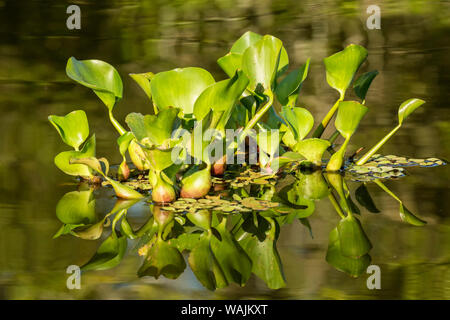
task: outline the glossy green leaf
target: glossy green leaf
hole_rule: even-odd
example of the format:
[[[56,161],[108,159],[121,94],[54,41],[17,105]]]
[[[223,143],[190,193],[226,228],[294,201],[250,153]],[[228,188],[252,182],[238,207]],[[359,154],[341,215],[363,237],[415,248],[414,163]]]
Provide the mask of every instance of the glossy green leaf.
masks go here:
[[[411,98],[403,102],[400,106],[398,112],[398,119],[400,126],[406,118],[418,108],[423,105],[426,101],[419,99],[415,98]]]
[[[117,100],[122,98],[123,87],[121,78],[116,69],[108,63],[98,60],[78,60],[72,56],[67,63],[66,72],[69,77],[79,83],[93,90],[96,95],[102,100],[109,110],[112,110]]]
[[[152,276],[158,279],[160,274],[169,279],[176,279],[182,274],[186,267],[185,261],[182,255],[178,249],[164,241],[158,240],[151,245],[143,264],[138,271],[138,277],[147,276]]]
[[[295,107],[302,85],[307,76],[309,68],[310,60],[308,57],[307,62],[299,68],[289,73],[277,86],[275,91],[278,101],[284,106],[288,106]]]
[[[315,138],[310,139],[306,139],[298,142],[293,148],[294,151],[304,156],[307,160],[312,162],[319,167],[322,163],[323,154],[331,144],[326,140]]]
[[[214,290],[217,288],[222,288],[227,286],[228,282],[225,275],[211,249],[210,244],[209,237],[203,235],[200,239],[197,245],[191,252],[188,259],[191,269],[196,277],[200,282],[203,286],[210,290]]]
[[[286,51],[283,46],[281,40],[269,35],[265,35],[263,38],[245,50],[242,59],[242,69],[249,79],[250,81],[249,88],[254,91],[259,83],[264,89],[269,90],[274,89],[276,76],[282,74],[287,69],[289,61]]]
[[[76,150],[79,150],[80,145],[85,141],[89,134],[89,127],[87,118],[86,113],[82,110],[77,110],[71,112],[65,116],[60,116],[50,115],[48,119],[56,129],[61,137],[64,143],[72,147]]]
[[[366,49],[362,46],[351,44],[343,50],[324,59],[324,62],[326,70],[326,77],[328,84],[340,93],[341,98],[345,96],[345,92],[350,85],[359,68],[366,59],[368,54]]]
[[[252,262],[249,257],[241,247],[234,237],[230,233],[226,228],[226,221],[225,219],[215,228],[220,234],[220,240],[216,237],[211,237],[211,249],[224,273],[228,282],[234,282],[242,286],[244,286],[250,277],[252,269]]]
[[[238,241],[239,243],[248,255],[252,261],[252,269],[253,273],[264,281],[269,288],[274,289],[278,289],[284,287],[286,284],[282,265],[280,257],[276,247],[276,241],[275,237],[276,233],[276,222],[271,218],[267,218],[271,223],[271,228],[265,232],[261,230],[260,231],[264,232],[262,240],[257,234],[252,234],[248,233]]]
[[[241,69],[242,63],[242,56],[246,49],[257,42],[262,39],[262,36],[251,31],[247,31],[234,43],[229,53],[226,55],[218,59],[217,61],[219,65],[226,73],[230,78],[234,75],[238,69]]]
[[[80,164],[70,164],[70,160],[74,158],[78,158],[91,157],[95,156],[96,152],[96,144],[95,133],[85,143],[80,151],[68,151],[62,152],[57,155],[54,160],[55,165],[61,170],[68,175],[86,177],[92,176],[91,170],[86,165]]]
[[[97,219],[95,211],[95,199],[93,196],[93,190],[87,190],[85,191],[74,191],[66,193],[58,202],[56,206],[56,215],[59,220],[65,224],[90,224],[96,222]]]
[[[403,221],[415,226],[422,226],[426,224],[427,222],[419,218],[409,211],[403,204],[404,203],[400,203],[400,216],[402,220]]]
[[[350,215],[340,221],[337,228],[339,233],[340,247],[342,255],[346,257],[355,258],[359,258],[365,255],[371,250],[372,246],[368,238],[363,229],[361,224],[357,218]]]
[[[234,106],[236,102],[241,96],[248,84],[249,80],[242,71],[238,71],[231,79],[220,81],[210,86],[204,90],[195,102],[194,109],[194,114],[197,120],[202,120],[212,109],[214,113],[223,113],[229,110]]]
[[[150,100],[152,97],[151,91],[150,82],[154,75],[151,71],[146,73],[142,73],[132,74],[134,73],[129,74],[132,79],[138,84],[145,93]]]
[[[367,254],[364,255],[359,258],[352,258],[342,255],[341,244],[339,237],[339,233],[337,227],[330,232],[328,250],[327,248],[326,260],[328,263],[338,270],[346,273],[352,277],[358,277],[365,273],[371,261],[371,257]]]
[[[129,127],[138,141],[141,141],[147,138],[153,144],[157,146],[167,145],[172,135],[174,123],[180,110],[176,108],[169,107],[162,110],[156,115],[143,115],[139,113],[132,113],[126,116],[126,122]]]
[[[115,233],[112,233],[100,246],[94,256],[83,266],[81,268],[82,271],[93,270],[105,270],[113,268],[120,264],[120,263],[123,258],[127,248],[127,239],[125,236],[117,237]]]
[[[153,78],[150,84],[153,100],[154,103],[159,110],[165,109],[169,107],[180,108],[184,115],[192,114],[194,110],[194,106],[195,102],[200,95],[206,88],[215,83],[214,79],[209,72],[203,69],[194,67],[189,67],[187,68],[180,68],[156,74]]]
[[[356,95],[363,101],[364,101],[368,90],[369,89],[371,84],[374,79],[379,73],[377,70],[375,70],[362,74],[358,79],[356,79],[353,85],[353,88]]]
[[[294,138],[297,142],[303,140],[308,134],[311,130],[314,124],[314,118],[308,110],[304,108],[284,106],[282,108],[281,115],[288,125],[292,133]]]
[[[344,101],[339,103],[338,112],[335,122],[336,128],[344,138],[349,139],[354,133],[357,129],[361,120],[368,111],[367,107],[355,101]]]

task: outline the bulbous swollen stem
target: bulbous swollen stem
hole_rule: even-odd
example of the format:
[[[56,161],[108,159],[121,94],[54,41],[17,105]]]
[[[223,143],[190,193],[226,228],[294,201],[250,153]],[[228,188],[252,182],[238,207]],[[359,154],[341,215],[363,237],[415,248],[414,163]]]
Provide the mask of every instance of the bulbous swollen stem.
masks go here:
[[[161,176],[161,172],[154,172],[151,174],[149,174],[149,179],[152,185],[152,200],[157,203],[167,203],[172,202],[176,200],[176,194],[173,186],[164,180]]]
[[[211,172],[211,165],[207,164],[206,168],[198,171],[186,177],[181,181],[182,187],[180,195],[184,198],[201,198],[207,195],[212,185]]]

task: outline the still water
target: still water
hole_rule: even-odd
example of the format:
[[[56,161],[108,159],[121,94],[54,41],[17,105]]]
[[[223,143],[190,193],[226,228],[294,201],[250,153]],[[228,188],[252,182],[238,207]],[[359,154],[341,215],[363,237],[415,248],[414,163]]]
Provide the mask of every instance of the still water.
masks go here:
[[[300,98],[300,104],[321,118],[336,99],[336,93],[326,85],[322,59],[351,43],[361,44],[369,50],[369,58],[362,71],[377,69],[381,72],[372,85],[366,103],[370,110],[351,142],[351,149],[372,145],[396,124],[396,109],[403,100],[414,97],[426,100],[426,105],[411,117],[395,137],[382,149],[382,153],[419,157],[450,158],[450,120],[448,110],[450,5],[445,1],[383,1],[381,30],[367,30],[365,9],[372,1],[199,1],[71,1],[81,6],[82,20],[81,30],[67,30],[66,25],[66,1],[0,1],[0,127],[2,131],[0,142],[0,299],[180,299],[184,298],[369,299],[385,299],[450,298],[450,271],[449,166],[411,169],[409,176],[385,183],[416,214],[429,223],[421,228],[405,224],[399,218],[398,203],[374,184],[367,186],[381,214],[373,214],[362,208],[360,219],[373,246],[371,251],[372,263],[381,268],[381,290],[367,290],[365,273],[355,279],[335,269],[325,261],[329,233],[339,221],[329,201],[317,201],[315,212],[309,219],[313,235],[298,221],[282,226],[277,247],[283,266],[287,286],[276,290],[269,289],[263,281],[253,275],[244,288],[234,285],[213,291],[203,288],[188,266],[178,280],[138,278],[136,273],[142,261],[129,242],[130,251],[117,268],[104,271],[89,271],[82,274],[81,290],[68,290],[66,268],[70,265],[84,265],[93,255],[102,240],[88,241],[69,236],[51,239],[61,225],[55,214],[56,205],[65,193],[76,190],[76,183],[53,166],[53,156],[66,149],[47,120],[49,113],[62,115],[79,108],[86,110],[91,130],[97,137],[97,154],[108,158],[111,163],[119,163],[121,159],[115,143],[116,133],[108,121],[105,108],[90,91],[71,82],[65,75],[65,63],[69,57],[106,60],[117,68],[124,82],[124,99],[115,107],[116,116],[121,122],[130,111],[150,113],[152,109],[145,96],[126,74],[136,72],[157,72],[177,67],[196,66],[208,69],[218,81],[226,77],[215,60],[226,53],[233,42],[247,30],[275,35],[282,40],[291,60],[291,67],[298,67],[311,57],[311,69]],[[108,190],[96,190],[95,194],[97,214],[104,215],[114,204],[114,199]],[[139,205],[129,209],[128,217],[133,227],[145,223],[149,214],[147,206]],[[359,184],[349,182],[352,192]]]

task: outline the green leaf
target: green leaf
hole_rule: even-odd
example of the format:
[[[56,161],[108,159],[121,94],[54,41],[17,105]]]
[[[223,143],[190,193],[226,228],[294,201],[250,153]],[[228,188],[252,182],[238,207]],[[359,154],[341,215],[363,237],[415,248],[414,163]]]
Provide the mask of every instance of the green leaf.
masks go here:
[[[402,220],[403,221],[415,226],[422,226],[426,224],[427,222],[419,218],[412,213],[401,203],[400,204],[400,216]]]
[[[86,165],[80,164],[70,164],[70,160],[73,158],[81,158],[95,156],[96,150],[96,144],[95,133],[86,142],[83,147],[80,151],[68,151],[62,152],[57,155],[54,160],[55,165],[66,174],[76,176],[87,177],[92,176],[91,170]]]
[[[354,90],[356,95],[363,101],[364,101],[368,90],[371,84],[374,79],[379,73],[377,70],[374,70],[363,74],[354,82],[353,87]]]
[[[77,110],[71,112],[65,116],[59,116],[51,115],[47,118],[56,129],[61,137],[64,143],[72,147],[76,150],[79,150],[80,145],[85,141],[89,134],[89,127],[87,118],[86,113],[82,110]]]
[[[117,100],[122,98],[123,87],[121,78],[116,69],[108,63],[98,60],[84,60],[80,61],[73,57],[72,57],[67,61],[66,73],[70,78],[83,85],[93,90],[95,94],[99,97],[108,108],[110,110],[112,110]]]
[[[365,185],[366,184],[362,184],[356,189],[355,194],[356,200],[364,207],[369,211],[373,213],[378,213],[380,212],[375,205],[372,198],[369,193]]]
[[[117,140],[117,144],[119,145],[119,149],[120,153],[124,158],[126,153],[126,152],[128,149],[131,142],[134,138],[134,136],[132,132],[126,132],[126,133],[120,136]]]
[[[236,102],[241,96],[248,84],[249,80],[242,71],[238,71],[231,79],[220,81],[210,86],[203,91],[194,104],[194,114],[197,120],[202,120],[212,109],[214,113],[220,114],[232,109]]]
[[[312,128],[314,124],[314,118],[308,110],[304,108],[284,106],[282,108],[281,114],[284,119],[288,125],[292,133],[294,138],[297,142],[303,140],[308,134]]]
[[[289,73],[277,86],[275,91],[277,98],[282,105],[287,105],[293,107],[296,105],[297,99],[303,83],[307,76],[309,68],[310,60],[308,57],[307,62],[301,67]]]
[[[126,116],[126,123],[130,128],[137,140],[142,142],[143,139],[149,139],[151,143],[157,146],[161,146],[167,144],[172,135],[174,123],[180,110],[180,109],[168,107],[162,110],[156,115],[147,115],[145,116],[139,113],[132,113]]]
[[[150,100],[152,97],[150,83],[150,82],[154,75],[151,71],[146,73],[142,73],[134,74],[133,73],[129,74],[129,75],[132,79],[136,81],[136,83],[140,86]]]
[[[194,104],[197,99],[204,90],[215,82],[214,79],[209,72],[203,69],[194,67],[190,67],[188,68],[180,68],[156,74],[153,78],[150,84],[154,105],[160,110],[170,107],[180,108],[183,112],[184,115],[192,114],[194,110]]]
[[[368,111],[367,107],[355,101],[343,101],[339,103],[338,112],[335,122],[336,128],[344,138],[349,139],[354,133],[357,129],[361,120]]]
[[[338,229],[336,228],[330,232],[329,239],[329,243],[327,252],[326,257],[326,261],[335,268],[340,271],[344,272],[353,277],[358,277],[366,272],[367,268],[370,264],[372,258],[367,254],[366,254],[359,258],[351,258],[343,255],[342,253]]]
[[[93,196],[93,191],[92,189],[84,191],[74,191],[66,193],[58,202],[56,206],[56,216],[62,223],[67,224],[85,224],[85,225],[94,223],[97,219],[95,211],[95,199]]]
[[[411,98],[403,102],[400,106],[398,112],[398,119],[400,126],[406,118],[418,108],[425,103],[425,101],[420,99],[415,98]]]
[[[230,50],[231,53],[242,54],[244,53],[246,49],[261,40],[263,37],[262,35],[255,33],[251,31],[247,31],[235,42]]]
[[[211,229],[211,212],[208,210],[199,210],[195,212],[190,212],[186,214],[187,218],[195,225],[201,228],[206,231]]]
[[[240,237],[239,243],[253,262],[252,267],[252,272],[257,276],[263,280],[270,289],[278,289],[284,287],[286,284],[281,260],[276,247],[276,241],[275,237],[276,233],[276,222],[271,218],[264,218],[270,221],[271,228],[267,231],[259,230],[256,234],[246,233],[244,237]],[[263,239],[260,238],[258,233],[263,233]],[[262,224],[259,223],[260,229],[262,229]]]
[[[113,232],[100,246],[94,256],[83,266],[81,268],[82,271],[93,270],[105,270],[113,268],[120,264],[120,263],[123,258],[127,248],[127,239],[125,236],[117,237]]]
[[[321,166],[322,162],[322,158],[323,154],[331,144],[326,140],[315,138],[307,139],[298,142],[293,148],[294,151],[301,154],[303,156],[309,161],[313,162],[316,166]]]
[[[263,38],[245,50],[242,59],[242,69],[249,79],[250,81],[249,88],[254,91],[259,84],[262,85],[265,90],[272,90],[275,86],[276,77],[283,73],[288,68],[288,57],[286,51],[283,46],[281,40],[269,35],[265,35]]]
[[[179,250],[175,247],[162,240],[157,240],[156,243],[152,244],[148,252],[143,264],[138,271],[138,277],[147,276],[152,276],[158,279],[160,274],[169,279],[176,279],[182,274],[186,267],[185,261]]]
[[[324,59],[324,63],[326,68],[326,76],[328,84],[340,93],[341,98],[343,98],[347,89],[350,85],[359,68],[366,59],[368,54],[366,49],[362,46],[351,44],[344,49],[344,50],[334,54]]]
[[[330,192],[329,187],[327,183],[324,178],[321,170],[317,170],[311,173],[303,173],[299,171],[296,174],[296,178],[297,180],[293,187],[298,195],[306,199],[313,200],[319,200],[327,197]]]
[[[203,235],[200,239],[197,245],[191,252],[188,259],[190,267],[194,274],[203,286],[210,290],[214,290],[217,288],[222,288],[227,286],[228,284],[226,277],[217,260],[212,251],[210,246],[209,237]]]
[[[340,247],[342,255],[346,257],[355,258],[359,258],[365,255],[371,250],[372,246],[359,221],[356,217],[350,215],[340,221],[337,228],[339,233]]]
[[[216,257],[220,266],[222,269],[228,282],[234,282],[242,286],[244,286],[250,277],[252,269],[252,261],[236,240],[226,228],[226,220],[224,219],[216,228],[220,235],[220,240],[216,237],[211,237],[211,248],[213,253]]]
[[[246,49],[257,42],[262,39],[262,36],[251,31],[247,31],[234,43],[229,53],[226,55],[218,59],[217,61],[219,65],[226,73],[230,78],[234,75],[238,69],[241,69],[242,63],[242,56]]]

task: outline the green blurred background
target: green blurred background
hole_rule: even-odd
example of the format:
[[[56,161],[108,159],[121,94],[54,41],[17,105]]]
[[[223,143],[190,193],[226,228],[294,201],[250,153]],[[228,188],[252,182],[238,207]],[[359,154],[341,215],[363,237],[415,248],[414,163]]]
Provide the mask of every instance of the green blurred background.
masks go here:
[[[67,237],[52,239],[60,224],[55,216],[55,205],[63,194],[76,188],[72,181],[53,165],[53,156],[66,149],[46,119],[49,114],[62,115],[79,108],[86,110],[91,130],[97,134],[97,154],[117,164],[121,159],[115,144],[116,133],[107,119],[106,109],[91,91],[72,82],[64,75],[67,58],[106,60],[117,68],[124,81],[124,99],[115,107],[117,117],[122,123],[126,114],[132,111],[150,113],[152,109],[146,97],[127,74],[134,72],[157,72],[177,67],[196,66],[208,69],[218,81],[226,77],[215,62],[243,32],[249,30],[264,34],[269,33],[281,39],[289,54],[291,68],[298,67],[310,56],[313,64],[299,100],[320,119],[335,100],[338,94],[326,84],[322,59],[351,43],[361,44],[369,50],[369,58],[362,71],[377,69],[380,73],[368,94],[367,103],[371,111],[363,121],[359,132],[352,140],[352,148],[372,145],[396,123],[396,109],[401,102],[412,97],[423,98],[428,104],[411,117],[399,133],[381,152],[409,156],[450,158],[450,121],[447,103],[449,99],[450,5],[449,1],[405,0],[364,1],[260,0],[177,0],[127,1],[109,0],[86,1],[0,0],[0,172],[0,299],[86,298],[111,299],[245,298],[316,299],[378,298],[383,299],[450,298],[450,236],[448,167],[411,170],[411,176],[387,184],[402,198],[408,208],[430,222],[426,227],[416,228],[400,223],[397,204],[374,186],[369,187],[382,214],[376,215],[363,211],[361,220],[373,244],[372,263],[381,266],[382,290],[367,290],[365,275],[355,280],[337,271],[325,262],[328,234],[338,221],[328,202],[319,203],[311,220],[314,238],[298,223],[283,228],[278,245],[287,280],[287,288],[270,291],[260,279],[252,278],[245,288],[234,286],[213,292],[203,289],[189,269],[177,280],[138,279],[135,274],[141,260],[132,253],[114,270],[82,274],[82,290],[67,290],[65,268],[71,264],[84,264],[95,251],[98,243]],[[366,9],[371,3],[381,7],[381,30],[368,30]],[[72,3],[81,7],[81,30],[68,30],[66,9]],[[135,224],[144,221],[147,213],[138,209],[132,212]],[[109,206],[108,194],[99,201],[99,211]]]

